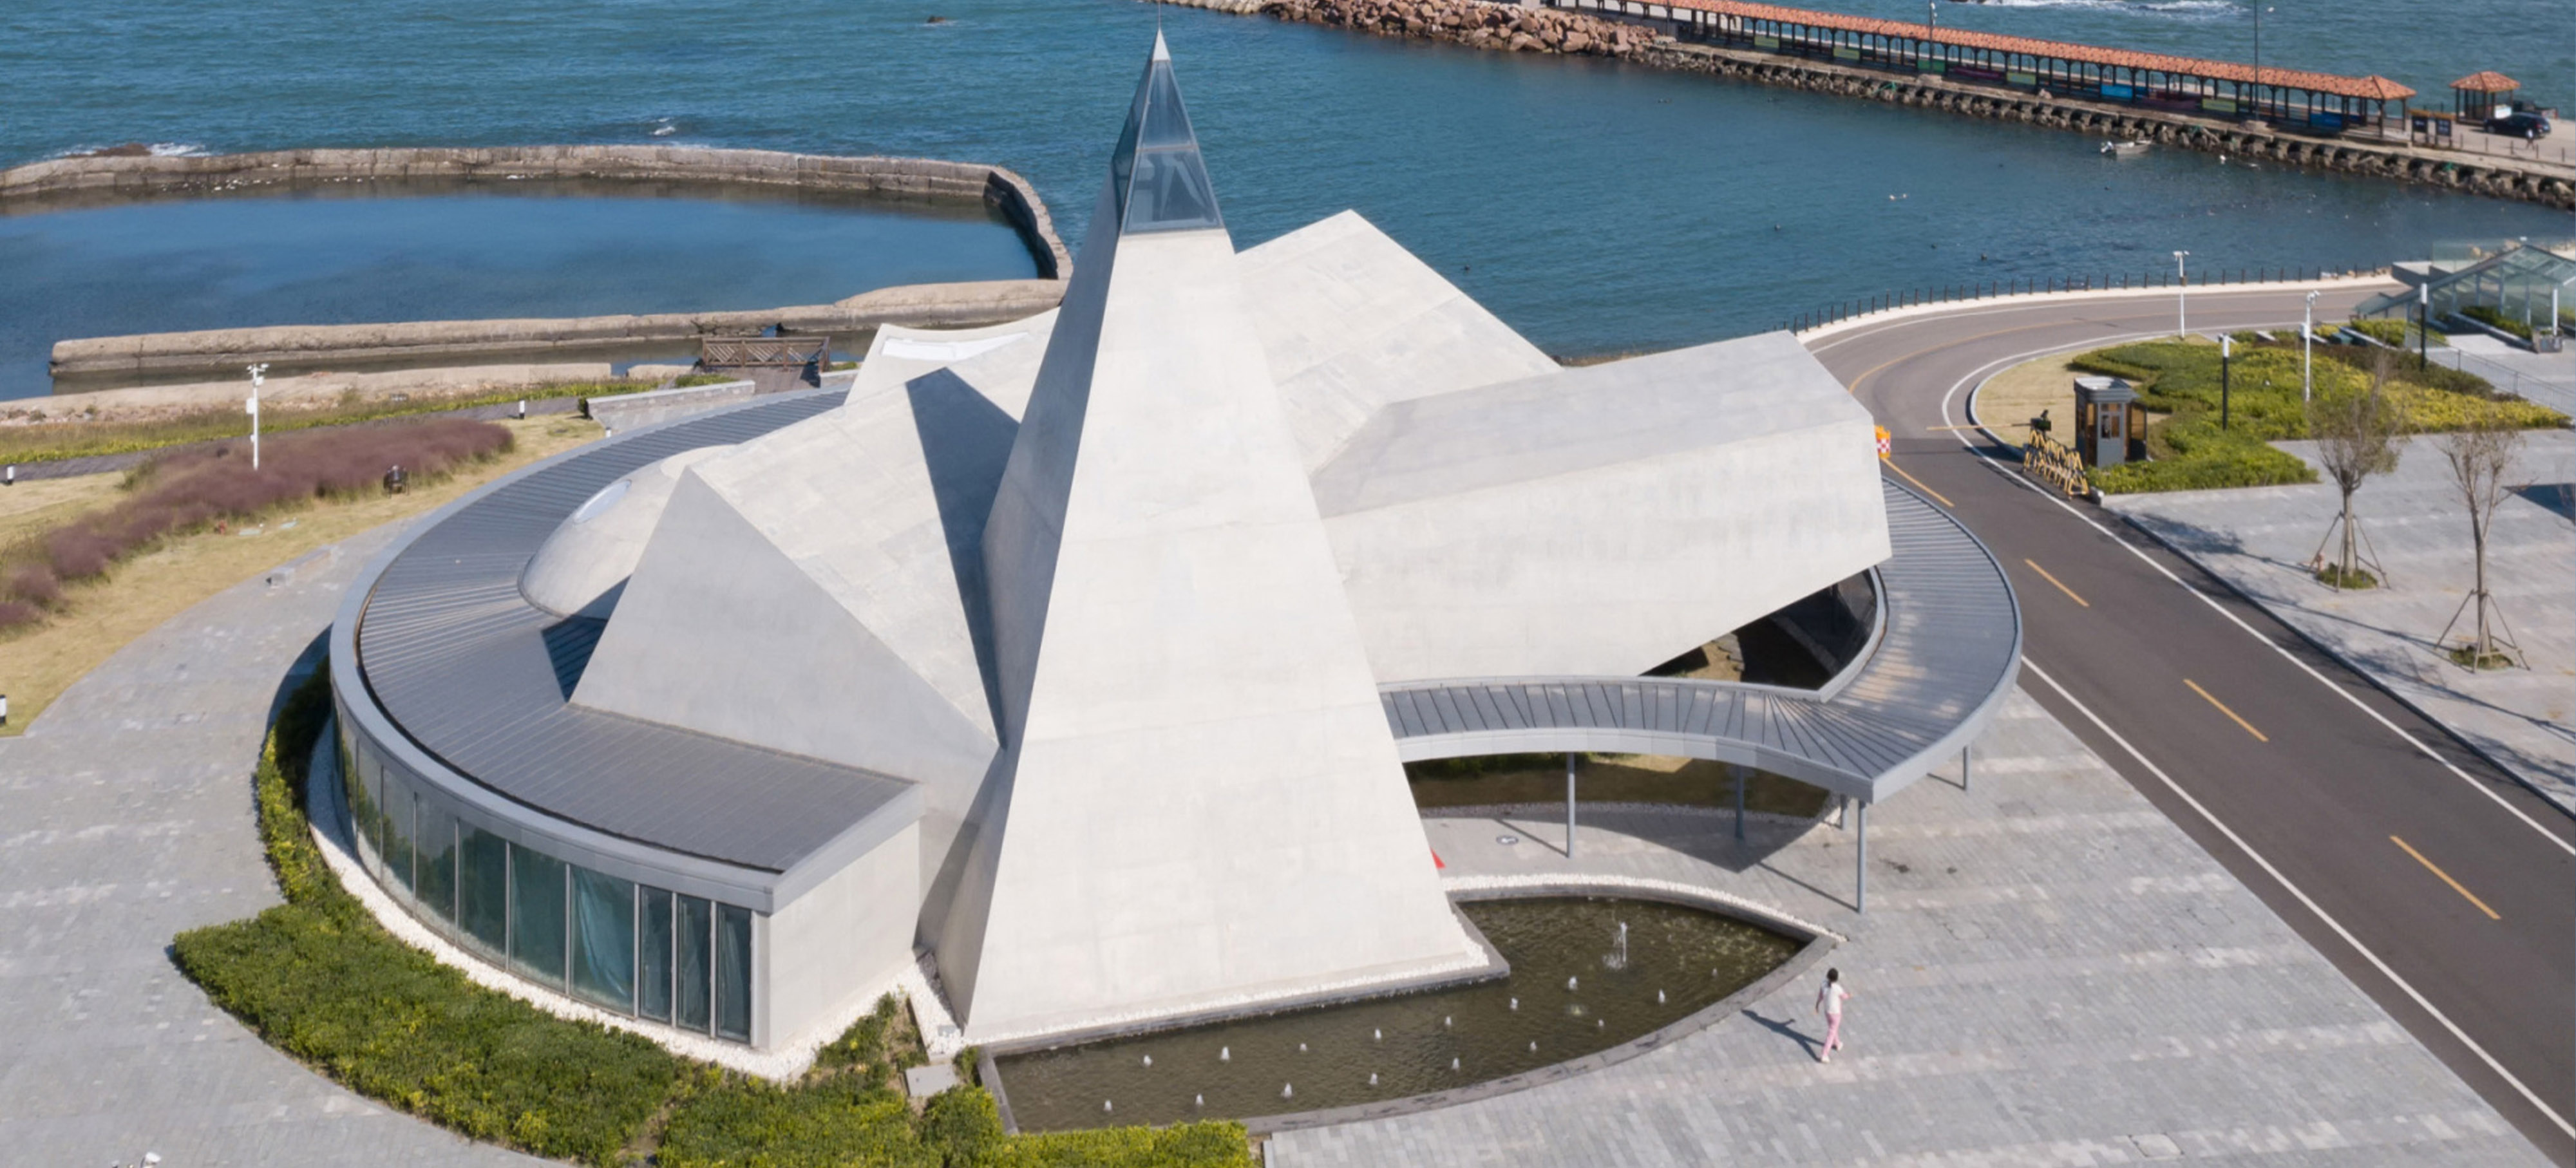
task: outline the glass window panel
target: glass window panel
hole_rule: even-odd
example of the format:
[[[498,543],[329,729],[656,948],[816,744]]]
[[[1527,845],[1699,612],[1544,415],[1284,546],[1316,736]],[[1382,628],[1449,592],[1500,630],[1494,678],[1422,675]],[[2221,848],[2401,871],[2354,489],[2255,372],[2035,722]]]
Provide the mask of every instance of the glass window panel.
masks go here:
[[[577,997],[625,1012],[634,1012],[635,916],[635,887],[632,883],[575,866],[571,868],[573,908],[571,987]]]
[[[648,1018],[668,1022],[672,1018],[673,930],[673,895],[665,890],[646,887],[641,892],[639,931],[639,1013]]]
[[[516,844],[510,846],[511,880],[510,956],[512,965],[531,979],[559,987],[564,981],[566,949],[566,864],[548,855]]]
[[[417,841],[417,893],[420,905],[440,924],[450,924],[454,920],[457,850],[455,843],[455,826],[453,817],[425,799],[419,805],[419,837]]]
[[[507,905],[507,850],[505,842],[496,836],[469,826],[461,830],[458,900],[459,932],[466,941],[492,956],[501,953],[506,939]]]
[[[1124,228],[1129,233],[1221,227],[1222,221],[1202,159],[1195,149],[1139,151],[1134,160],[1135,171],[1129,192]]]
[[[720,1037],[747,1042],[751,1036],[751,913],[745,908],[719,904],[717,908],[715,967],[716,997],[716,1032]]]
[[[683,895],[677,897],[676,980],[674,1009],[676,1025],[703,1032],[709,1028],[711,1011],[710,948],[713,924],[712,904],[707,900]]]
[[[384,828],[384,861],[387,871],[401,891],[407,892],[416,887],[412,843],[416,835],[417,800],[408,786],[395,771],[386,770],[382,792]]]
[[[368,778],[376,769],[373,750],[360,750],[356,767],[347,776],[346,790],[352,831],[362,863],[371,873],[381,873],[377,861],[375,815],[375,801]]]

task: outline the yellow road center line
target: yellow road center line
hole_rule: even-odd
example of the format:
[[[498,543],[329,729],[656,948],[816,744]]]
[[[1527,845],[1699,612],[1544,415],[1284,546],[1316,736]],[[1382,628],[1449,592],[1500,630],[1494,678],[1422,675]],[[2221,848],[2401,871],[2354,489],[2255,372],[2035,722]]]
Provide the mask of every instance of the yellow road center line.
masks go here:
[[[2186,678],[2185,684],[2259,741],[2268,743],[2268,738],[2248,722],[2193,681]]]
[[[2024,562],[2035,572],[2081,606],[2089,608],[2089,603],[2070,588],[2032,560],[2026,558]]]
[[[1945,507],[1955,509],[1955,504],[1895,464],[1892,459],[1883,459],[1886,465],[1914,486],[1937,501]]]
[[[2391,834],[2390,840],[2493,920],[2501,920],[2500,915],[2401,838]]]

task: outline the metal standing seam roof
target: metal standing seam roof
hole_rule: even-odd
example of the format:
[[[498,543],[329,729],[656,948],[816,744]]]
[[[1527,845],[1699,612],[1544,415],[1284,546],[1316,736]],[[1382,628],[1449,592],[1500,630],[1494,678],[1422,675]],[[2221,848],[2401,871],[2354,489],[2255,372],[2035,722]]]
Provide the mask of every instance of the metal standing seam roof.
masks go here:
[[[2017,601],[2000,563],[1956,519],[1913,492],[1883,479],[1893,556],[1875,570],[1883,613],[1875,644],[1824,690],[1804,691],[1755,684],[1687,679],[1574,677],[1493,678],[1399,683],[1380,687],[1384,710],[1406,761],[1496,753],[1606,751],[1685,756],[1751,765],[1871,803],[1893,794],[1960,750],[1979,733],[2017,680],[2023,635]]]
[[[2403,99],[2417,91],[2377,74],[2358,78],[2312,71],[2265,66],[2259,70],[2248,64],[1941,27],[1736,0],[1647,0],[1656,6],[1885,36],[2093,64],[2301,90],[2380,101]],[[1606,6],[1622,0],[1604,0]]]
[[[598,490],[641,467],[687,449],[743,441],[840,405],[846,391],[801,394],[633,432],[520,471],[432,516],[388,553],[377,576],[360,579],[356,655],[366,691],[401,734],[446,767],[512,802],[611,837],[759,871],[784,872],[862,821],[904,799],[913,785],[888,776],[571,705],[568,692],[605,622],[554,617],[524,600],[517,583],[523,567],[560,522]]]

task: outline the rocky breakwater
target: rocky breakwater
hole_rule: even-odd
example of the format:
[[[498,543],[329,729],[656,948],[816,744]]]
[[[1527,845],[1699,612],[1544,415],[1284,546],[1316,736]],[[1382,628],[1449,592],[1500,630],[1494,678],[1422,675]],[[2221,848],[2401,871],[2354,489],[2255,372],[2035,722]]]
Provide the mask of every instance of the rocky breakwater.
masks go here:
[[[1258,4],[1217,0],[1204,6],[1245,14],[1256,12],[1279,19],[1395,35],[1451,41],[1469,46],[1502,51],[1637,58],[1655,43],[1655,34],[1649,29],[1583,14],[1463,0],[1263,0]]]
[[[2576,208],[2576,175],[2563,166],[2354,138],[2318,138],[2253,125],[1798,58],[1750,49],[1681,42],[1652,28],[1570,11],[1478,0],[1168,0],[1186,6],[1406,37],[1441,40],[1489,50],[1611,57],[1647,66],[2046,127],[2125,140],[2144,139],[2173,147],[2292,167],[2398,180],[2565,208]]]

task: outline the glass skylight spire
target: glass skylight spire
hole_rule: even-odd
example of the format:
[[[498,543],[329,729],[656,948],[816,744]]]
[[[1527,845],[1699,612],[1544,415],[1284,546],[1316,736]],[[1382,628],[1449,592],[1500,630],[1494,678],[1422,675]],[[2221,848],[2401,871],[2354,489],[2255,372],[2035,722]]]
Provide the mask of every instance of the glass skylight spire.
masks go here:
[[[1112,161],[1113,176],[1122,233],[1131,233],[1223,228],[1222,218],[1174,75],[1167,46],[1158,31],[1148,67],[1138,89]]]

